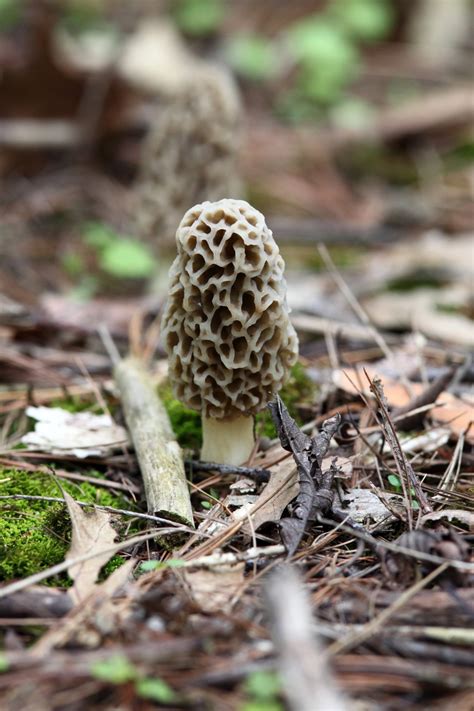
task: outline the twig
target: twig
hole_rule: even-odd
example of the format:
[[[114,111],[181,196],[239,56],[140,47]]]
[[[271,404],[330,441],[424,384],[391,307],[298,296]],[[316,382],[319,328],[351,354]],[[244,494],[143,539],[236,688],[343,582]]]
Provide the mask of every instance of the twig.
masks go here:
[[[185,467],[191,471],[201,471],[206,472],[211,470],[223,475],[231,475],[248,477],[257,481],[258,482],[267,482],[270,478],[270,471],[263,468],[257,468],[237,466],[190,460],[185,460]]]
[[[424,514],[432,512],[433,510],[412,467],[408,461],[403,451],[398,438],[395,427],[389,413],[381,379],[375,378],[371,381],[370,388],[376,399],[381,415],[384,427],[383,431],[389,443],[399,474],[404,472],[408,486],[413,488],[422,511]],[[411,512],[410,501],[408,501],[408,518],[410,524],[411,522]],[[401,476],[401,482],[403,486],[403,476]]]
[[[78,146],[80,138],[80,132],[78,122],[63,120],[41,119],[14,119],[14,120],[0,120],[0,145],[18,149],[47,148],[69,148]]]
[[[370,343],[378,343],[380,337],[377,331],[373,327],[360,324],[337,321],[306,314],[298,313],[291,315],[291,321],[296,330],[311,333],[322,334],[329,333],[334,336],[342,336],[347,339],[352,340]],[[386,344],[389,338],[384,338]],[[385,348],[381,350],[385,353]]]
[[[335,220],[324,220],[311,217],[306,218],[276,216],[269,218],[268,222],[278,238],[278,243],[305,244],[310,244],[314,245],[322,240],[330,245],[348,245],[367,246],[377,244],[384,244],[400,240],[407,236],[406,229],[384,225],[376,225],[368,227],[356,225]]]
[[[255,546],[241,552],[234,553],[230,552],[224,553],[217,553],[190,560],[184,561],[180,560],[180,564],[179,568],[193,568],[197,567],[206,568],[210,568],[223,565],[232,565],[241,562],[253,561],[260,558],[277,556],[285,554],[286,550],[284,546],[280,544],[274,544],[272,545],[259,547]]]
[[[181,450],[175,439],[167,413],[155,390],[152,380],[140,361],[132,358],[128,358],[119,362],[114,369],[114,374],[120,393],[127,425],[131,435],[142,474],[149,513],[161,516],[193,526],[193,514]]]
[[[313,624],[310,606],[303,587],[296,574],[289,565],[279,566],[266,578],[265,593],[271,618],[272,634],[279,657],[279,665],[289,706],[292,711],[344,711],[346,705],[331,676],[317,638],[312,631]]]
[[[358,528],[354,528],[346,523],[341,523],[319,515],[317,520],[325,525],[336,526],[346,533],[362,540],[366,542],[373,551],[377,552],[381,549],[385,549],[397,553],[439,566],[443,564],[458,570],[473,574],[474,572],[474,563],[465,562],[460,560],[446,559],[440,556],[422,552],[390,541],[378,540],[370,534]]]
[[[329,654],[333,655],[338,654],[351,648],[365,641],[378,631],[383,624],[398,610],[406,604],[414,595],[425,587],[449,567],[449,562],[444,562],[422,579],[409,588],[397,598],[393,604],[388,607],[360,630],[350,633],[347,637],[332,644],[327,650]]]
[[[336,268],[332,259],[325,245],[319,243],[317,247],[319,253],[332,277],[351,308],[360,320],[373,336],[374,341],[377,343],[387,358],[390,358],[392,354],[388,346],[386,341],[372,324],[367,314],[361,306],[348,286]]]
[[[387,108],[379,112],[374,121],[364,127],[335,131],[328,139],[334,148],[340,148],[363,141],[389,141],[400,137],[420,134],[424,136],[427,132],[451,126],[468,125],[474,119],[474,94],[471,86],[468,85],[434,91],[412,101],[398,106]]]

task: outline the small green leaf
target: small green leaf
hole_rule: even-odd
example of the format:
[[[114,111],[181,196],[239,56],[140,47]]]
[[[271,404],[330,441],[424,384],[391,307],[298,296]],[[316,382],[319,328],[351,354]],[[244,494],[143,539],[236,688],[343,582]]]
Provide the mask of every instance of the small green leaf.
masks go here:
[[[172,558],[166,562],[167,567],[172,568],[178,568],[182,567],[186,565],[186,561],[176,558]]]
[[[369,103],[355,97],[348,97],[336,105],[331,112],[331,119],[337,127],[348,129],[363,129],[369,127],[373,121],[374,117],[374,111]]]
[[[261,35],[251,34],[242,34],[234,37],[229,43],[227,49],[227,56],[231,65],[236,72],[245,78],[256,81],[261,81],[269,78],[277,73],[279,66],[278,54],[273,42]]]
[[[369,41],[379,40],[387,36],[394,24],[394,15],[392,6],[388,0],[335,0],[337,1],[330,7],[343,26],[344,26],[354,35],[362,40]]]
[[[0,30],[5,32],[13,28],[17,24],[19,23],[21,18],[22,4],[19,0],[0,0]]]
[[[160,679],[156,678],[144,678],[137,681],[135,685],[136,691],[139,696],[153,700],[157,702],[166,704],[172,702],[176,699],[176,695],[172,688],[167,683]]]
[[[105,245],[100,256],[99,263],[101,268],[108,273],[119,278],[145,278],[150,276],[155,270],[155,262],[151,253],[147,246],[128,238],[120,238]]]
[[[284,706],[279,702],[275,700],[251,700],[253,701],[244,702],[244,704],[239,707],[238,711],[285,711]]]
[[[0,673],[7,671],[9,667],[9,663],[5,655],[1,653],[0,654]]]
[[[85,268],[84,260],[81,255],[76,252],[71,251],[65,254],[62,259],[62,263],[63,267],[67,273],[71,276],[78,276],[84,272]]]
[[[387,478],[389,483],[396,489],[402,489],[400,480],[397,476],[393,474],[389,474]]]
[[[137,671],[125,656],[121,655],[115,655],[107,659],[96,662],[91,666],[91,674],[97,679],[115,684],[121,684],[137,678]]]
[[[225,12],[224,4],[222,0],[180,0],[173,6],[173,15],[176,23],[181,30],[188,34],[198,36],[204,36],[216,32],[224,18]]]
[[[88,245],[99,250],[103,249],[117,238],[117,234],[108,226],[101,223],[97,223],[88,223],[85,227],[83,233],[83,241]]]
[[[305,64],[319,65],[325,69],[333,67],[343,67],[348,70],[357,57],[357,52],[350,39],[338,24],[327,19],[321,19],[318,14],[293,25],[288,32],[289,48],[295,58]]]
[[[153,560],[149,560],[141,562],[140,567],[140,572],[143,573],[153,571],[159,569],[163,569],[166,567],[166,563],[161,561]]]
[[[273,700],[276,695],[281,691],[281,682],[279,676],[273,672],[265,671],[256,671],[248,676],[244,685],[245,691],[256,699],[262,701]]]
[[[186,565],[185,560],[172,558],[167,561],[161,561],[153,560],[143,561],[140,565],[140,573],[143,573],[161,569],[176,568],[182,567]]]
[[[212,508],[212,503],[207,500],[201,500],[201,504],[202,508],[207,509],[209,509],[208,510]]]

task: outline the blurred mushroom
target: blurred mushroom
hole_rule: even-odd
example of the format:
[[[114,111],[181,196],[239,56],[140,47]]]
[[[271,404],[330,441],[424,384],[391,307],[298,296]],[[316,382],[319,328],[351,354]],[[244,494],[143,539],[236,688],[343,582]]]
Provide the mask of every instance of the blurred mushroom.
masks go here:
[[[253,416],[267,404],[281,388],[297,358],[297,336],[289,320],[283,259],[262,214],[242,200],[224,199],[214,203],[205,202],[192,208],[184,215],[176,234],[178,254],[170,270],[169,298],[163,319],[163,338],[169,357],[169,372],[176,396],[192,408],[201,411],[203,427],[202,459],[219,463],[240,464],[247,460],[254,446],[254,429]]]
[[[154,99],[148,111],[149,130],[143,144],[134,210],[135,230],[141,238],[156,246],[170,245],[181,217],[190,205],[206,200],[217,200],[231,194],[240,193],[236,156],[239,140],[240,104],[237,87],[230,73],[222,66],[194,55],[184,43],[174,27],[157,20],[142,27],[135,40],[127,49],[122,68],[126,75],[139,79],[140,86]]]

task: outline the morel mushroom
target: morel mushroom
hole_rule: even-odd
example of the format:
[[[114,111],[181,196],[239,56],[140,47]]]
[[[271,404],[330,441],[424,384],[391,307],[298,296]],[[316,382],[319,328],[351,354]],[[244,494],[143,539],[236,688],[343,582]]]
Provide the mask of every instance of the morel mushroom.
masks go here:
[[[176,238],[178,254],[170,270],[169,300],[163,317],[162,332],[169,359],[169,372],[176,396],[190,407],[201,411],[203,426],[202,459],[219,463],[240,464],[247,460],[254,446],[254,415],[270,402],[281,387],[297,357],[297,336],[289,320],[283,259],[262,214],[243,200],[224,199],[217,202],[204,202],[188,210],[178,227]]]
[[[176,227],[183,213],[190,204],[204,200],[218,200],[226,195],[240,192],[236,159],[238,145],[240,109],[237,91],[231,76],[219,68],[195,61],[187,80],[177,84],[174,93],[163,96],[144,144],[140,175],[137,182],[137,228],[139,236],[151,244],[162,246],[172,243]]]

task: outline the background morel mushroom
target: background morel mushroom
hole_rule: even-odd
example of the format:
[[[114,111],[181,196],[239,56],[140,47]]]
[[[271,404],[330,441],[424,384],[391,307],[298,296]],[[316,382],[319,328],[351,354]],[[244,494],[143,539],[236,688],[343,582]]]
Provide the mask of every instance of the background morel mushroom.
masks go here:
[[[178,254],[170,270],[169,298],[163,319],[163,337],[169,358],[169,372],[176,396],[192,408],[201,411],[203,426],[202,459],[219,463],[240,464],[248,459],[254,444],[253,416],[267,404],[281,388],[297,358],[297,336],[289,320],[283,259],[262,214],[242,200],[224,199],[217,202],[205,202],[192,208],[184,215],[176,234]]]
[[[144,144],[139,178],[137,188],[137,229],[140,237],[151,244],[163,246],[171,243],[178,223],[183,213],[190,204],[207,199],[216,200],[230,194],[238,194],[240,187],[236,158],[238,145],[240,109],[238,93],[231,76],[222,68],[195,61],[195,65],[186,80],[178,83],[171,94],[163,96]]]

